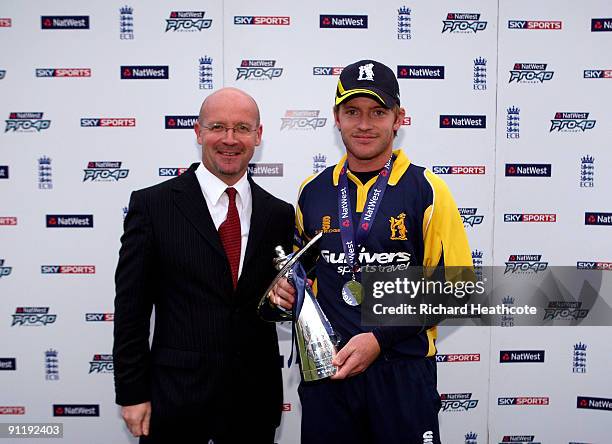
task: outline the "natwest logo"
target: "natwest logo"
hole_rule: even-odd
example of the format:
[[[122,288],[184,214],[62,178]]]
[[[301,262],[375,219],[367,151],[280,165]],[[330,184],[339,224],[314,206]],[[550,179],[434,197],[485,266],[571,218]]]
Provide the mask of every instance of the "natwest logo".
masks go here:
[[[612,213],[602,212],[585,212],[585,225],[612,225]]]
[[[114,369],[113,360],[113,354],[95,354],[90,362],[89,361],[90,366],[89,373],[112,373]]]
[[[509,84],[516,80],[516,83],[543,83],[544,81],[548,81],[552,79],[554,75],[554,71],[547,70],[547,63],[515,63],[510,72]]]
[[[552,168],[552,164],[505,164],[505,176],[510,177],[551,177]]]
[[[463,207],[458,209],[459,213],[461,216],[465,227],[472,227],[475,225],[479,225],[483,222],[484,216],[477,214],[478,210],[477,208],[467,208]]]
[[[446,363],[465,362],[480,362],[480,353],[473,353],[471,354],[436,354],[436,362]]]
[[[608,398],[577,396],[577,408],[582,409],[588,409],[605,410],[612,411],[612,399]]]
[[[12,371],[16,370],[16,358],[0,358],[0,371]]]
[[[287,129],[290,130],[315,130],[318,128],[324,127],[327,121],[327,118],[319,117],[320,110],[287,110],[284,117],[281,118],[281,124],[280,131]]]
[[[442,402],[441,409],[442,412],[462,412],[467,411],[474,408],[478,405],[478,400],[472,398],[472,393],[450,393],[448,394],[440,394],[441,404]]]
[[[41,77],[45,78],[54,77],[64,78],[69,77],[91,77],[91,68],[37,68],[35,71],[36,77]]]
[[[93,265],[41,265],[41,273],[44,274],[95,274],[97,268]]]
[[[592,19],[591,20],[591,31],[594,32],[601,32],[612,31],[612,18],[594,18]]]
[[[24,406],[0,406],[0,415],[25,415],[26,411],[26,410]]]
[[[329,67],[320,66],[316,67],[313,67],[313,75],[318,76],[322,75],[327,76],[339,76],[343,70],[343,67]]]
[[[123,162],[119,161],[89,161],[84,171],[84,175],[83,182],[88,181],[115,182],[128,177],[129,169],[121,168]]]
[[[17,217],[0,217],[0,226],[14,226],[18,224],[18,220]]]
[[[165,129],[194,129],[195,124],[198,120],[199,116],[193,115],[167,115],[164,119],[165,125]]]
[[[183,31],[192,32],[210,28],[212,24],[212,19],[204,18],[205,14],[205,11],[172,11],[169,16],[169,19],[166,19],[167,26],[165,31]]]
[[[447,31],[450,33],[474,33],[485,30],[488,22],[480,20],[480,13],[448,13],[445,20],[443,20],[442,34]]]
[[[53,417],[79,417],[92,416],[96,417],[99,416],[99,405],[95,404],[53,404]]]
[[[290,25],[290,16],[234,16],[234,25],[261,25],[282,26],[286,26]]]
[[[169,79],[169,67],[166,65],[155,65],[151,66],[137,65],[122,65],[120,68],[120,79]]]
[[[41,29],[89,29],[90,25],[89,16],[41,16]]]
[[[500,350],[500,363],[532,363],[530,362],[540,363],[544,362],[545,358],[545,350]]]
[[[504,435],[502,440],[499,444],[542,444],[539,442],[535,442],[535,435]],[[569,443],[572,444],[580,444],[578,443]]]
[[[320,15],[320,28],[362,28],[360,29],[368,28],[368,15]]]
[[[283,72],[283,68],[276,67],[276,60],[242,60],[240,65],[237,69],[237,75],[236,80],[244,79],[245,80],[269,80],[280,77]]]
[[[88,322],[113,322],[114,320],[114,313],[86,313],[85,316],[85,321]]]
[[[555,131],[562,132],[584,132],[587,130],[593,129],[596,123],[596,120],[588,119],[589,115],[589,112],[557,112],[551,122],[551,126],[549,132]]]
[[[445,66],[433,66],[411,65],[397,65],[397,77],[400,79],[445,79]]]
[[[11,112],[8,119],[5,120],[6,124],[5,132],[13,131],[14,132],[38,132],[49,128],[51,120],[43,119],[44,112]]]
[[[136,118],[112,118],[96,117],[94,118],[80,118],[80,126],[83,127],[136,127]]]
[[[456,165],[452,166],[433,166],[432,171],[436,174],[447,174],[470,175],[481,175],[485,174],[486,166],[461,166]]]
[[[0,18],[0,28],[7,27],[12,27],[12,19],[10,18]]]
[[[501,406],[549,406],[549,397],[499,397],[498,400],[498,405]]]
[[[51,214],[46,216],[46,226],[49,228],[64,228],[62,227],[71,228],[73,227],[78,228],[89,228],[93,227],[93,215],[67,215]]]
[[[50,307],[17,307],[14,314],[12,316],[12,322],[11,326],[45,326],[49,324],[55,323],[58,315],[49,313]]]
[[[562,30],[562,21],[555,21],[533,20],[508,20],[508,29],[539,30]]]
[[[283,163],[250,163],[248,166],[248,171],[251,176],[256,177],[283,177]]]
[[[440,115],[439,120],[440,128],[475,128],[482,129],[486,128],[486,115]]]
[[[548,222],[553,223],[557,221],[557,215],[552,213],[519,213],[521,214],[513,213],[505,213],[504,216],[504,222]]]

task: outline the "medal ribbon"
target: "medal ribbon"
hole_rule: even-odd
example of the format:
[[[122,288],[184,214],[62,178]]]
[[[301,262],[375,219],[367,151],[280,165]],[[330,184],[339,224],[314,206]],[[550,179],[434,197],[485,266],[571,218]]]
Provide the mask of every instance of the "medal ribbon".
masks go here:
[[[339,225],[342,243],[345,256],[345,261],[353,273],[353,277],[356,271],[358,260],[358,247],[362,246],[366,241],[372,227],[381,202],[387,186],[394,160],[392,155],[379,174],[377,179],[373,186],[369,191],[367,201],[363,211],[358,225],[355,230],[353,223],[353,211],[350,200],[347,175],[348,167],[348,159],[345,163],[340,172],[338,190],[338,209]]]

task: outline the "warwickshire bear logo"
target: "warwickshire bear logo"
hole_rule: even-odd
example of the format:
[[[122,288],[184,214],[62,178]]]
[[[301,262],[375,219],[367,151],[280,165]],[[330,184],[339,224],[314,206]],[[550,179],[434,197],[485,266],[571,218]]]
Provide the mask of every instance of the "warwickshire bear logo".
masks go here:
[[[407,230],[405,225],[405,221],[406,213],[401,213],[396,217],[392,217],[389,219],[390,223],[390,227],[391,233],[390,240],[407,240],[406,233],[407,235]]]

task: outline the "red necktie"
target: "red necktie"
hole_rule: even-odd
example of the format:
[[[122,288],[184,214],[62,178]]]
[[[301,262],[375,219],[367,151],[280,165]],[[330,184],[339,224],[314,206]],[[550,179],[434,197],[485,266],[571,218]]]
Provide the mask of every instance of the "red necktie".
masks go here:
[[[224,248],[231,268],[233,283],[233,287],[236,288],[238,277],[241,249],[241,229],[239,216],[236,205],[236,189],[230,187],[225,190],[229,198],[229,202],[227,215],[225,221],[220,225],[218,230],[222,244]]]

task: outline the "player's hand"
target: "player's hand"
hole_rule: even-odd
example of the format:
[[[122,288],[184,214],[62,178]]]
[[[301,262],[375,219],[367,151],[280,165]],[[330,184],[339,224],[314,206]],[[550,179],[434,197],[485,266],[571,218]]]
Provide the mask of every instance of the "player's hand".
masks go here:
[[[292,309],[295,301],[295,297],[296,291],[293,285],[288,281],[286,277],[282,277],[284,278],[279,279],[272,289],[268,294],[268,298],[271,304],[274,305],[279,306],[288,310]]]
[[[148,436],[149,432],[151,413],[151,402],[146,402],[140,404],[122,407],[121,412],[123,418],[129,430],[134,437],[144,436]]]
[[[337,373],[330,378],[332,379],[342,379],[356,375],[366,370],[369,366],[380,354],[380,347],[378,341],[372,333],[361,333],[351,338],[345,346],[337,353],[332,362],[334,366],[338,367]]]

